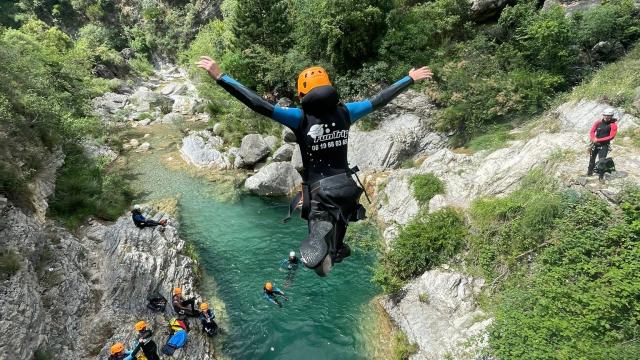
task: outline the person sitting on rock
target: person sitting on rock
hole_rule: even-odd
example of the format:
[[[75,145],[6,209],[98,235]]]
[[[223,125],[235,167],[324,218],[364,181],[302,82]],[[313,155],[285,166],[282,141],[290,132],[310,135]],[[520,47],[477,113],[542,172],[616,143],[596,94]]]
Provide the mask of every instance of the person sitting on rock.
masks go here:
[[[218,326],[215,321],[215,312],[209,308],[208,303],[202,303],[199,307],[200,310],[199,319],[202,325],[202,330],[210,337],[214,336],[217,332]]]
[[[177,313],[181,315],[192,316],[199,316],[198,310],[197,312],[195,308],[195,303],[196,299],[192,298],[185,300],[182,295],[182,289],[177,287],[178,288],[174,288],[172,299],[172,304],[174,309]]]
[[[342,104],[331,82],[325,69],[316,66],[306,69],[299,74],[297,92],[302,108],[281,107],[270,103],[223,72],[218,64],[211,57],[202,56],[196,65],[204,70],[225,90],[257,113],[271,118],[289,128],[295,133],[301,152],[304,168],[303,175],[302,217],[308,220],[309,235],[301,243],[300,251],[302,261],[306,267],[314,269],[318,275],[325,276],[334,265],[350,255],[350,248],[343,242],[348,222],[364,219],[364,209],[358,202],[363,189],[357,185],[352,176],[358,169],[349,167],[347,156],[350,126],[366,115],[384,106],[415,82],[431,78],[433,74],[428,67],[410,70],[407,75],[369,100]]]
[[[281,267],[282,269],[294,271],[297,270],[299,265],[300,261],[296,255],[295,251],[291,251],[288,258],[283,260],[281,263]]]
[[[137,204],[132,211],[132,219],[135,225],[139,228],[154,227],[159,225],[163,227],[167,225],[167,220],[163,219],[158,222],[153,220],[147,219],[142,215],[140,207]]]
[[[274,288],[272,283],[270,282],[266,282],[263,288],[263,297],[267,300],[274,304],[280,306],[278,307],[282,307],[282,304],[277,297],[277,295],[282,297],[286,300],[288,301],[288,299],[285,295],[283,291],[278,288]]]
[[[160,360],[157,350],[158,349],[156,344],[152,338],[153,333],[151,329],[149,329],[145,321],[138,321],[134,326],[134,328],[137,333],[137,338],[139,345],[142,350],[145,357],[149,360]],[[137,354],[133,354],[134,357]]]
[[[596,156],[599,162],[605,160],[610,148],[610,143],[617,133],[617,128],[616,119],[614,119],[614,109],[608,108],[603,113],[603,118],[596,121],[593,125],[590,131],[590,138],[591,142],[590,153],[590,158],[588,167],[587,176],[592,176],[596,165]],[[599,179],[603,181],[604,175],[604,171],[599,171]]]
[[[108,359],[111,360],[133,360],[132,352],[127,350],[125,350],[124,344],[120,342],[113,344],[110,349],[110,355]]]

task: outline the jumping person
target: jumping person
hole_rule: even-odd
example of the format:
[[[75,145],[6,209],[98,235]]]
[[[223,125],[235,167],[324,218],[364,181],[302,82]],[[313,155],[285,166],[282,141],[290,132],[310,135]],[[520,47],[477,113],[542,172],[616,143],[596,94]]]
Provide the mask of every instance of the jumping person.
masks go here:
[[[596,121],[593,125],[590,131],[591,148],[590,149],[590,158],[588,167],[587,176],[592,176],[596,165],[596,156],[598,161],[602,161],[606,158],[610,148],[610,143],[617,133],[617,128],[616,119],[614,119],[614,109],[608,108],[603,113],[603,118]],[[599,179],[604,180],[604,171],[599,171]]]
[[[298,77],[297,92],[302,108],[281,107],[270,103],[223,72],[218,64],[211,58],[203,56],[196,65],[205,70],[224,89],[257,113],[271,118],[289,128],[296,134],[297,142],[300,146],[304,168],[303,175],[303,196],[302,217],[308,220],[309,235],[302,242],[300,248],[301,258],[306,267],[314,269],[318,275],[325,276],[331,269],[334,263],[338,263],[350,255],[350,249],[343,241],[348,223],[364,218],[364,210],[359,203],[359,198],[363,191],[351,177],[357,168],[350,169],[347,159],[347,149],[350,126],[362,117],[384,106],[415,82],[431,78],[433,74],[428,67],[413,69],[404,77],[369,100],[344,104],[340,102],[337,92],[331,82],[325,69],[316,66],[304,70]]]

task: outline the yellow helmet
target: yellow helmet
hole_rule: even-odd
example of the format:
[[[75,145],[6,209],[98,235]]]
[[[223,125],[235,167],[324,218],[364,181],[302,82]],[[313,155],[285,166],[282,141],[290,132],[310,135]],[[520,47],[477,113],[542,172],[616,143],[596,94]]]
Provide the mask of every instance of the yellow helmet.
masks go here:
[[[269,291],[272,291],[273,290],[273,286],[271,282],[266,282],[264,286],[265,289]]]
[[[201,303],[199,307],[200,309],[200,311],[207,311],[209,309],[209,305],[206,303]]]
[[[332,86],[331,82],[325,69],[319,66],[316,66],[305,69],[298,75],[297,88],[298,96],[302,97],[314,88],[322,86]]]
[[[138,321],[134,326],[134,327],[136,331],[140,331],[144,330],[147,326],[147,325],[145,321]]]
[[[181,295],[182,293],[182,289],[178,287],[175,287],[173,291],[174,295]]]
[[[110,352],[111,350],[111,355],[114,355],[120,353],[124,351],[124,344],[119,342],[111,346]]]

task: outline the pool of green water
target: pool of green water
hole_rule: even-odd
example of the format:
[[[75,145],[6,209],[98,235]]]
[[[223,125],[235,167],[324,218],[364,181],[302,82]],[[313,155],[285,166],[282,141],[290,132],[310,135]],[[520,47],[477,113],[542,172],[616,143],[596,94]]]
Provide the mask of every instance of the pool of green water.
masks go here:
[[[222,353],[232,359],[369,359],[377,357],[380,316],[370,301],[379,291],[370,281],[375,254],[356,250],[350,258],[335,267],[328,277],[322,278],[301,266],[296,272],[290,273],[279,268],[280,263],[292,249],[298,252],[299,241],[306,235],[306,223],[297,217],[285,225],[281,221],[287,209],[286,199],[266,199],[247,195],[227,196],[231,188],[185,172],[166,168],[160,160],[176,147],[165,137],[154,144],[153,136],[150,141],[155,150],[148,155],[133,155],[129,160],[129,167],[136,175],[136,187],[144,192],[143,201],[169,197],[178,198],[182,237],[196,246],[206,278],[203,291],[205,296],[219,298],[225,305],[217,307],[219,320],[225,330],[224,334],[215,340]],[[288,295],[289,300],[280,308],[266,301],[261,294],[264,281],[271,281]],[[168,150],[162,151],[162,141]]]

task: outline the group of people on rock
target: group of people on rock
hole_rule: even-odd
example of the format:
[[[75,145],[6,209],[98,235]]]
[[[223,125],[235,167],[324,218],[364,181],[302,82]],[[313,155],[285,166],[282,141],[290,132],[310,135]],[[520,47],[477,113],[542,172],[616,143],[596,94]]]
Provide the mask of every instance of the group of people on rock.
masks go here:
[[[189,326],[188,317],[195,317],[199,319],[202,331],[208,336],[211,337],[217,333],[219,328],[215,320],[215,311],[205,302],[200,303],[196,310],[196,299],[192,297],[187,299],[183,296],[182,288],[177,287],[172,290],[172,307],[178,317],[169,320],[169,336],[166,342],[160,350],[162,354],[171,355],[177,350],[185,346],[188,338]],[[109,360],[130,360],[143,358],[149,360],[160,360],[158,347],[152,338],[153,332],[146,322],[141,320],[133,325],[136,332],[136,340],[132,350],[127,350],[123,342],[117,342],[111,346]],[[164,306],[159,303],[157,294],[149,298],[150,303],[149,308],[158,311],[164,311]],[[144,357],[139,357],[141,351]]]

